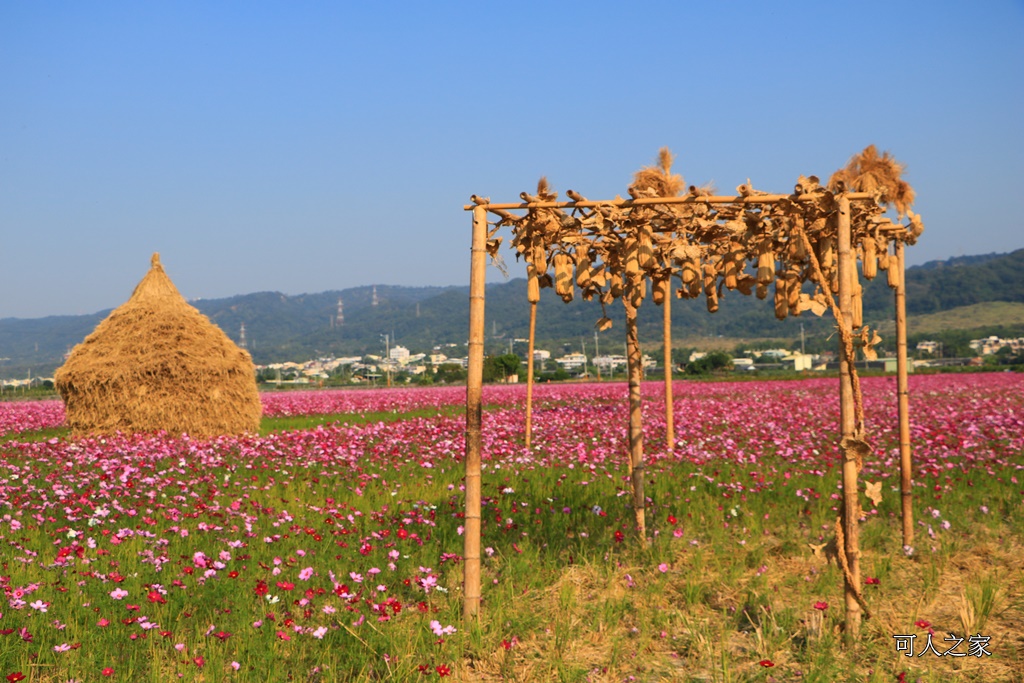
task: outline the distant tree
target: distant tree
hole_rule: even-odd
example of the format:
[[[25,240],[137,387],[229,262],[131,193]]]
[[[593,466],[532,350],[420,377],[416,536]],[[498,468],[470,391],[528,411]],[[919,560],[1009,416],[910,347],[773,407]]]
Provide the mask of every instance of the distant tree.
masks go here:
[[[729,354],[720,351],[710,352],[710,353],[699,359],[687,364],[685,368],[685,373],[689,375],[706,375],[714,373],[728,372],[733,370],[732,358]]]
[[[437,368],[434,379],[437,383],[455,383],[465,381],[467,376],[466,370],[460,364],[443,364]]]

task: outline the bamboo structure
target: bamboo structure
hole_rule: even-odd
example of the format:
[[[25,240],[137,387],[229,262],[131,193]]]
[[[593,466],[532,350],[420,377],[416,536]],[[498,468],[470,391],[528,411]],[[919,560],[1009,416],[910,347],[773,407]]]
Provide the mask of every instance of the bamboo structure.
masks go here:
[[[843,546],[840,550],[844,555],[845,637],[848,641],[858,636],[861,622],[859,552],[859,519],[861,515],[858,488],[859,463],[854,449],[845,445],[858,436],[858,417],[854,399],[854,389],[851,371],[854,360],[847,344],[852,337],[853,325],[853,292],[856,275],[856,268],[851,240],[850,203],[846,195],[838,197],[838,233],[837,238],[839,290],[838,295],[841,318],[837,321],[840,327],[840,416],[843,459],[842,467],[843,501],[841,520]]]
[[[619,298],[625,307],[629,406],[629,451],[627,460],[638,541],[646,545],[644,448],[641,398],[642,358],[636,315],[652,283],[654,303],[663,306],[667,452],[674,448],[671,366],[671,279],[677,277],[682,286],[675,293],[682,298],[705,296],[709,312],[715,312],[726,290],[766,298],[773,283],[776,317],[831,311],[840,333],[840,445],[844,500],[836,526],[837,549],[844,576],[846,635],[851,642],[859,633],[861,617],[871,616],[860,588],[858,475],[871,446],[866,441],[861,390],[854,361],[857,347],[870,359],[880,338],[858,319],[860,288],[856,262],[860,254],[865,278],[872,279],[880,268],[888,270],[889,281],[902,283],[902,245],[913,244],[924,229],[919,217],[908,210],[914,191],[900,179],[901,164],[870,146],[822,185],[816,176],[799,177],[792,194],[768,194],[740,184],[736,196],[717,195],[692,185],[684,196],[681,177],[670,173],[672,154],[662,149],[658,165],[639,170],[628,190],[631,199],[592,201],[569,189],[569,201],[560,201],[542,177],[535,195],[521,193],[521,203],[499,204],[473,195],[473,229],[469,377],[467,396],[465,617],[476,615],[480,604],[479,564],[481,431],[480,391],[483,357],[483,253],[496,257],[502,239],[494,235],[504,225],[512,226],[512,245],[527,262],[528,297],[531,302],[526,444],[531,446],[533,345],[539,288],[550,287],[567,303],[579,291],[585,300],[597,298],[603,308]],[[896,225],[882,215],[890,204],[911,218],[908,225]],[[605,313],[595,326],[606,331],[613,323]],[[897,242],[896,258],[888,258],[888,241]],[[499,217],[492,231],[488,228],[487,213]],[[909,447],[905,471],[909,474]]]
[[[898,281],[895,291],[895,314],[897,345],[897,384],[898,404],[902,524],[903,546],[908,547],[912,546],[914,537],[912,499],[912,460],[910,440],[907,351],[905,271],[904,246],[902,240],[896,239],[895,244],[895,265]]]
[[[629,299],[624,299],[626,308],[626,323],[629,411],[629,439],[630,449],[628,470],[633,490],[633,504],[636,530],[642,544],[646,545],[646,534],[644,480],[645,473],[643,435],[641,390],[642,372],[642,353],[639,342],[636,318],[636,308],[630,305]]]
[[[485,311],[485,288],[487,213],[485,207],[479,206],[473,210],[473,233],[471,254],[470,314],[469,327],[467,391],[465,480],[466,497],[464,551],[464,618],[470,618],[478,615],[481,598],[480,562],[481,512],[482,401],[482,384],[484,349]]]
[[[525,422],[525,447],[529,450],[532,446],[532,419],[533,397],[534,377],[535,371],[534,366],[535,338],[537,307],[537,301],[530,301],[530,315],[529,330],[527,376],[527,388]]]
[[[666,438],[666,453],[670,455],[673,453],[675,440],[674,431],[674,418],[672,372],[672,359],[671,310],[671,289],[669,280],[665,279],[658,282],[655,286],[663,290],[661,294],[663,310],[663,349],[665,386],[664,390],[665,398]]]

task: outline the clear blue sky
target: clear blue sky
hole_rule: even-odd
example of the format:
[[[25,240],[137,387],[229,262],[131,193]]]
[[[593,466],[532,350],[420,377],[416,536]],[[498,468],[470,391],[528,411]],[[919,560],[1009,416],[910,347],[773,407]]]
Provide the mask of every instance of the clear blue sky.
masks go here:
[[[468,284],[469,216],[460,208],[475,193],[510,202],[546,174],[557,190],[574,189],[593,199],[623,194],[633,171],[654,161],[659,146],[671,147],[686,181],[731,190],[749,177],[758,189],[788,192],[799,173],[826,176],[871,142],[906,164],[927,227],[921,242],[907,252],[909,263],[1024,247],[1019,197],[1024,180],[1024,4],[1020,0],[868,2],[656,2],[638,3],[266,2],[3,2],[0,16],[0,318],[88,313],[123,303],[157,251],[184,296],[211,298],[268,290],[294,294],[369,284]]]

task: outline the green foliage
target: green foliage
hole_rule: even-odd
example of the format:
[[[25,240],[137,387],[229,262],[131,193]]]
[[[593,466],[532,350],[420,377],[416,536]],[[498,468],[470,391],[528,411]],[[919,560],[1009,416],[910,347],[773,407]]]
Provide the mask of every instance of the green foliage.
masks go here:
[[[467,376],[467,372],[461,365],[455,364],[450,364],[446,363],[438,367],[435,372],[433,378],[434,382],[444,384],[451,384],[465,381]]]
[[[718,351],[709,353],[701,358],[689,363],[685,366],[684,371],[687,375],[696,375],[700,376],[716,373],[724,373],[733,371],[732,356],[724,352]]]
[[[484,358],[483,379],[484,382],[491,382],[504,381],[510,376],[519,374],[521,366],[521,360],[516,354],[505,354],[498,356],[488,356]]]

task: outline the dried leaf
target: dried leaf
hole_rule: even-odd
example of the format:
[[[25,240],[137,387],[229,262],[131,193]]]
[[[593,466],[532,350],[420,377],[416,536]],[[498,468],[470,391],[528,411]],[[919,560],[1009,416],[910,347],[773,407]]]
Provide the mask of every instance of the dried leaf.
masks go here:
[[[881,488],[882,484],[882,481],[874,482],[866,481],[866,495],[872,502],[876,508],[882,500]]]

